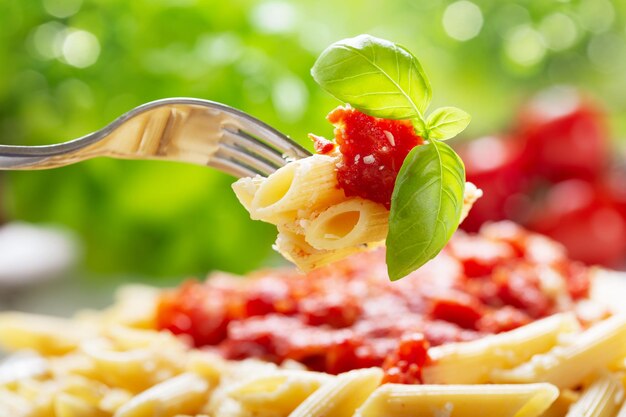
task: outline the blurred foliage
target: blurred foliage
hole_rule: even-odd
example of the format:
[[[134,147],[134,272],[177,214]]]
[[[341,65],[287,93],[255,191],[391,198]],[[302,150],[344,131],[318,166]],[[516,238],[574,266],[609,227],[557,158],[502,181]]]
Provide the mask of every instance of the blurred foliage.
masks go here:
[[[497,132],[510,123],[518,104],[532,92],[549,85],[564,83],[578,85],[603,101],[611,114],[617,137],[626,133],[626,2],[615,0],[533,0],[389,1],[359,0],[301,2],[236,0],[2,0],[0,10],[0,139],[5,144],[46,144],[81,136],[101,127],[132,107],[153,99],[174,96],[201,97],[223,102],[247,111],[308,145],[305,133],[332,134],[323,116],[338,103],[315,85],[308,72],[319,52],[332,41],[364,32],[403,43],[420,58],[433,83],[434,105],[457,105],[474,115],[468,137]],[[88,269],[99,274],[126,273],[154,276],[200,274],[213,269],[242,272],[277,260],[270,248],[274,233],[271,227],[250,220],[230,191],[231,178],[206,168],[171,163],[122,161],[102,159],[50,171],[8,173],[1,178],[3,218],[63,224],[79,232],[85,239]]]

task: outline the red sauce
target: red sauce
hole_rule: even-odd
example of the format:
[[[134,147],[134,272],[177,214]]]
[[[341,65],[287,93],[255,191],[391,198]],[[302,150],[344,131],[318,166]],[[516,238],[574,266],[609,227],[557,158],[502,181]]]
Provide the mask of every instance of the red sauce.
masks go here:
[[[384,251],[365,252],[304,275],[288,269],[257,272],[246,279],[225,274],[214,275],[205,283],[191,281],[162,294],[157,313],[158,327],[186,337],[194,346],[214,349],[230,360],[254,357],[279,363],[288,359],[299,361],[312,370],[336,373],[364,367],[383,366],[388,382],[419,383],[423,365],[428,362],[428,348],[450,342],[471,340],[516,328],[533,320],[561,311],[575,308],[577,300],[587,297],[589,289],[589,269],[567,259],[559,245],[543,237],[529,233],[509,222],[485,226],[479,236],[457,233],[448,246],[431,262],[402,280],[391,283],[386,274]],[[560,283],[560,290],[555,293],[548,288],[554,282]],[[551,278],[542,284],[544,276]]]
[[[423,139],[416,134],[410,120],[392,120],[376,118],[365,114],[351,108],[339,107],[331,112],[326,118],[335,126],[335,139],[343,158],[338,167],[337,174],[338,183],[347,196],[357,196],[380,203],[390,208],[391,197],[398,173],[407,155],[414,147],[423,143]],[[333,150],[331,146],[332,142],[325,142],[318,137],[313,137],[316,149],[319,153],[327,153]]]

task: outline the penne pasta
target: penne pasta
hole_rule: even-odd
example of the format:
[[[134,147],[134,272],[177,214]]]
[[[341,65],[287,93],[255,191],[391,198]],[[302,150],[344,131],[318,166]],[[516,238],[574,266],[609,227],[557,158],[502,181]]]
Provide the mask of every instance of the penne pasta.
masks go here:
[[[431,364],[426,366],[423,370],[423,381],[428,384],[481,384],[493,382],[492,373],[499,369],[510,369],[530,359],[533,355],[547,351],[556,345],[560,336],[564,333],[570,333],[580,329],[576,319],[572,314],[565,313],[552,316],[511,331],[469,342],[448,344],[430,349]]]
[[[541,383],[537,384],[507,385],[410,385],[386,384],[377,389],[355,413],[355,417],[437,417],[441,416],[458,417],[531,417],[540,416],[554,401],[558,396],[559,390],[550,384]]]
[[[375,368],[371,368],[351,371],[340,375],[331,382],[324,385],[310,396],[295,409],[288,417],[351,417],[358,406],[360,406],[380,384],[382,377],[382,370]]]
[[[384,240],[388,231],[388,223],[389,211],[382,205],[360,198],[352,198],[334,205],[323,211],[309,223],[305,230],[305,240],[314,248],[328,250],[337,250],[348,247],[353,247]]]
[[[579,400],[574,403],[570,408],[567,417],[615,417],[621,405],[624,401],[624,387],[619,379],[611,375],[606,375],[599,378],[588,387],[583,393]]]
[[[81,349],[87,358],[92,361],[97,377],[107,385],[119,387],[132,392],[139,392],[176,375],[182,371],[183,365],[182,361],[184,350],[179,346],[163,344],[155,344],[147,348],[135,349],[118,349],[111,341],[104,339],[98,339],[82,344]]]
[[[204,379],[193,373],[185,373],[158,384],[134,397],[118,409],[113,417],[150,417],[159,415],[164,416],[172,416],[177,414],[192,413],[199,413],[203,405],[208,401],[209,385]]]
[[[75,321],[31,314],[19,313],[0,313],[0,346],[10,350],[25,349],[31,349],[45,355],[63,354],[77,348],[81,341],[91,338],[97,333],[92,328]]]
[[[334,251],[315,249],[306,241],[305,236],[283,228],[279,227],[279,232],[274,247],[279,252],[287,259],[294,263],[303,271],[309,271],[326,264],[333,262],[358,251],[360,248],[349,247]]]
[[[0,387],[0,416],[23,417],[32,417],[35,413],[35,407],[31,402],[12,391]]]
[[[266,413],[275,416],[288,416],[294,409],[323,384],[327,383],[333,379],[330,375],[306,371],[298,371],[280,370],[268,375],[252,379],[240,384],[229,390],[228,395],[238,401],[248,411],[259,414]]]
[[[251,208],[250,212],[252,218],[278,224],[286,221],[280,219],[290,219],[298,210],[311,211],[318,207],[327,207],[345,198],[344,192],[337,187],[336,172],[336,159],[332,157],[323,155],[313,155],[313,156],[290,163],[275,172],[260,183],[250,204]]]
[[[232,188],[237,198],[240,203],[248,212],[252,212],[253,208],[252,202],[258,190],[261,185],[265,181],[265,177],[257,176],[256,177],[246,178],[241,179],[232,184]]]
[[[566,345],[559,345],[545,353],[534,356],[531,360],[513,369],[507,370],[494,370],[492,374],[495,382],[510,383],[523,383],[533,381],[549,382],[561,388],[569,388],[577,386],[586,377],[595,370],[605,368],[610,364],[626,354],[626,315],[618,315],[605,320],[593,326],[575,337],[572,342]]]

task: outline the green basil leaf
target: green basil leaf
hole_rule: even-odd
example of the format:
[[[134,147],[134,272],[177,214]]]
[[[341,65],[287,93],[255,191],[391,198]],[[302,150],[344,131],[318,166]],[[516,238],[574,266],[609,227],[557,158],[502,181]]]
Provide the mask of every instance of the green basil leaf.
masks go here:
[[[435,110],[430,114],[426,122],[426,124],[428,131],[428,138],[443,140],[449,139],[455,136],[461,132],[467,127],[471,120],[471,116],[463,110],[453,107],[443,107]]]
[[[411,120],[415,133],[419,136],[425,139],[427,139],[428,131],[426,123],[423,119],[419,118],[415,118]]]
[[[400,279],[418,268],[437,255],[446,244],[459,225],[463,201],[465,182],[465,170],[462,160],[447,144],[432,139],[428,144],[415,147],[408,155],[400,169],[392,196],[388,235],[386,240],[387,252],[386,258],[390,280]]]
[[[311,71],[312,76],[320,86],[340,100],[350,104],[357,109],[372,116],[389,119],[421,118],[431,100],[431,89],[430,84],[418,60],[405,48],[392,42],[367,35],[360,35],[356,37],[342,40],[333,44],[323,51],[315,63]]]

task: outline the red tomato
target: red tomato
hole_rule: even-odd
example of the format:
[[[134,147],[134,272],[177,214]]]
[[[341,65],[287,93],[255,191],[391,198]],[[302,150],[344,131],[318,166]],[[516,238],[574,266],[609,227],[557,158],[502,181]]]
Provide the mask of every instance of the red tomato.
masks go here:
[[[559,181],[573,178],[592,179],[598,177],[607,164],[609,149],[608,135],[604,115],[597,105],[572,88],[557,87],[540,93],[521,111],[518,122],[517,137],[525,144],[524,158],[528,168],[532,173],[552,181]]]
[[[477,231],[484,222],[491,220],[497,220],[517,218],[527,204],[527,198],[524,194],[527,188],[528,181],[527,176],[524,172],[519,147],[509,140],[493,136],[488,136],[472,141],[458,151],[465,163],[467,180],[473,183],[483,191],[483,197],[478,200],[461,226],[465,231]]]
[[[545,198],[534,210],[529,226],[533,229],[550,237],[562,243],[567,249],[570,256],[575,259],[591,264],[598,264],[611,267],[618,266],[623,262],[626,252],[626,217],[618,202],[610,195],[603,193],[601,188],[592,183],[581,180],[569,180],[557,184],[550,188]]]

